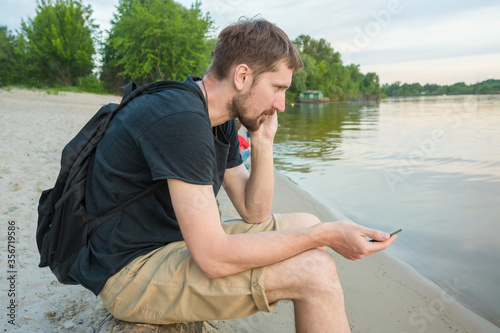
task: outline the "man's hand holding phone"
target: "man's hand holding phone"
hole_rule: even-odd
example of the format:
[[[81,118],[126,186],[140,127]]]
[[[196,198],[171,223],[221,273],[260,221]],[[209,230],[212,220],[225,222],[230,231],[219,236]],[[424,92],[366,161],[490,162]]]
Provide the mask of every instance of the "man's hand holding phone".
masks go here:
[[[391,237],[396,234],[402,231],[402,228],[400,228],[394,231],[389,234]],[[371,242],[379,242],[378,240],[370,239],[372,240],[368,240]]]

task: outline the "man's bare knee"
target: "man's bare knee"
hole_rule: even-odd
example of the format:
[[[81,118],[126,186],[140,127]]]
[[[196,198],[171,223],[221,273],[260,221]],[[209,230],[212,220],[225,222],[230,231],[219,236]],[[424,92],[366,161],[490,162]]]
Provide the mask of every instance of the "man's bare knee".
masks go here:
[[[324,251],[312,250],[307,253],[311,254],[311,258],[306,258],[307,268],[309,271],[309,277],[306,279],[304,288],[310,292],[317,291],[320,293],[331,291],[336,293],[342,290],[335,262],[331,255]]]
[[[282,214],[282,229],[285,230],[303,228],[307,227],[311,227],[315,225],[322,223],[317,216],[307,213],[291,213],[289,214]],[[325,247],[319,248],[327,253],[328,249]]]
[[[335,263],[332,257],[327,253],[318,249],[308,251],[289,259],[274,265],[269,266],[265,281],[265,285],[266,293],[270,302],[285,299],[301,299],[328,296],[326,297],[341,297],[343,300],[343,294]]]
[[[307,213],[291,213],[287,214],[282,214],[283,230],[301,228],[313,226],[322,222],[314,215]]]

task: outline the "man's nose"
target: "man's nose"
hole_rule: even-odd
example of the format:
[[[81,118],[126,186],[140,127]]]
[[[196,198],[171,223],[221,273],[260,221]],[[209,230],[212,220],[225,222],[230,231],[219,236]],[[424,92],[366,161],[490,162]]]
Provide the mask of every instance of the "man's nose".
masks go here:
[[[285,110],[286,105],[285,92],[284,92],[280,94],[279,94],[275,100],[275,101],[273,104],[273,108],[280,112],[284,112]]]

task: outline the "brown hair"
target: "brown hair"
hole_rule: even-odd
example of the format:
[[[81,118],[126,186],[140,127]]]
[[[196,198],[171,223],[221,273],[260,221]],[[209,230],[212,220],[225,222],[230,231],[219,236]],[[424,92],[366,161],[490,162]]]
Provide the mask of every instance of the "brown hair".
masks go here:
[[[303,63],[296,48],[284,31],[273,24],[263,19],[253,19],[241,18],[239,22],[231,25],[221,31],[214,49],[213,60],[206,74],[211,74],[216,80],[221,80],[227,77],[231,68],[235,65],[244,63],[252,69],[255,83],[261,74],[272,71],[277,71],[279,61],[284,60],[289,68],[295,73],[303,67]]]

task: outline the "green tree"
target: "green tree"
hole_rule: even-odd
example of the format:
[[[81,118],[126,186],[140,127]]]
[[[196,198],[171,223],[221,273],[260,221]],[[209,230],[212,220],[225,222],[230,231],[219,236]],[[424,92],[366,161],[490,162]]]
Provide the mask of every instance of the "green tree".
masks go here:
[[[346,93],[342,88],[345,82],[349,81],[349,74],[348,70],[344,67],[340,61],[338,62],[329,64],[328,71],[326,75],[329,81],[328,89],[325,92],[328,97],[332,100],[343,100],[347,99]]]
[[[125,77],[118,74],[124,71],[124,66],[118,63],[120,59],[120,55],[117,49],[115,49],[111,41],[114,37],[114,33],[115,32],[111,31],[108,41],[104,43],[104,44],[101,50],[102,60],[102,64],[101,69],[100,78],[103,82],[105,89],[110,92],[117,94],[121,94],[120,89],[127,84],[128,80],[130,81],[130,78]]]
[[[18,34],[15,43],[15,47],[14,51],[15,57],[15,65],[12,70],[15,71],[16,85],[22,85],[30,87],[41,87],[45,84],[42,80],[40,75],[41,69],[38,65],[39,63],[35,55],[30,51],[28,42],[22,34]]]
[[[286,99],[289,101],[298,101],[299,96],[301,92],[307,90],[308,85],[307,84],[307,77],[312,74],[308,73],[313,69],[313,63],[314,59],[306,54],[302,54],[299,49],[299,53],[301,54],[301,58],[304,64],[304,68],[293,75],[293,78],[290,86],[286,93]]]
[[[473,94],[474,92],[474,88],[475,87],[466,85],[464,82],[459,82],[450,86],[449,94]]]
[[[439,88],[440,87],[436,84],[426,84],[423,86],[423,90],[426,95],[434,95],[438,94]]]
[[[419,83],[405,84],[401,85],[399,81],[390,85],[386,84],[382,87],[387,96],[415,96],[423,94],[428,95],[445,95],[447,94],[452,95],[475,94],[500,94],[500,80],[495,80],[491,79],[476,84],[468,85],[463,82],[459,82],[452,85],[448,85],[426,84],[422,87]]]
[[[50,85],[57,84],[74,85],[79,78],[90,74],[94,66],[92,57],[95,52],[93,34],[98,27],[91,18],[92,11],[90,6],[84,6],[80,0],[39,0],[37,4],[36,15],[34,19],[29,19],[21,24],[21,33],[26,43],[25,48],[26,55],[37,69],[36,74],[43,83]]]
[[[298,49],[303,53],[307,54],[312,57],[318,62],[325,61],[331,63],[339,63],[341,62],[339,53],[334,51],[330,44],[324,39],[316,40],[312,38],[308,35],[301,35],[295,39],[294,42]]]
[[[472,86],[474,90],[474,94],[500,94],[500,80],[488,79],[490,80],[483,81],[483,82],[472,85]]]
[[[15,83],[16,79],[16,74],[15,69],[16,65],[15,58],[15,39],[13,35],[8,31],[6,26],[0,26],[0,86],[3,86]]]
[[[370,72],[365,74],[363,78],[362,84],[360,89],[363,96],[363,99],[368,100],[377,100],[384,95],[380,86],[379,79],[378,75],[374,72]]]
[[[197,1],[189,10],[172,0],[144,0],[140,1],[126,0],[120,0],[117,13],[112,21],[112,27],[107,41],[104,46],[103,63],[103,78],[109,86],[117,87],[112,81],[117,78],[112,74],[119,75],[118,81],[124,82],[133,80],[140,84],[165,79],[179,80],[190,74],[202,75],[211,60],[210,46],[213,46],[213,40],[207,40],[207,35],[213,28],[213,22],[207,13],[204,17],[200,9],[201,3]]]
[[[344,98],[346,100],[354,100],[361,99],[360,86],[363,76],[359,69],[359,65],[351,64],[345,67],[347,71],[348,75],[348,79],[343,82],[343,86],[342,88],[345,93]]]
[[[365,75],[360,72],[358,65],[343,66],[339,53],[335,51],[325,39],[316,40],[307,35],[299,35],[294,41],[304,63],[304,69],[294,75],[291,86],[287,95],[287,99],[292,98],[296,98],[303,90],[320,90],[324,92],[324,96],[330,98],[330,100],[356,100],[360,99],[371,100],[377,100],[381,97],[385,96],[380,86],[378,76],[374,73],[369,73]]]
[[[29,56],[27,49],[27,42],[21,34],[15,36],[3,26],[0,29],[0,86],[13,85],[39,86],[41,85],[36,76],[37,68],[33,66],[33,57]]]

